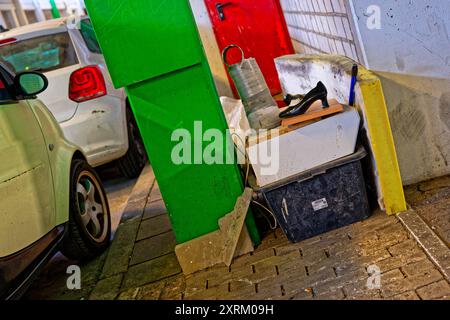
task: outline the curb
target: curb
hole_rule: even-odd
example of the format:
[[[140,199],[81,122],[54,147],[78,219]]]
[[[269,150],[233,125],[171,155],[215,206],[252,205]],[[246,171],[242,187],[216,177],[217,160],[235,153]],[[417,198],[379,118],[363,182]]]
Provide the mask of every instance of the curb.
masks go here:
[[[126,205],[123,211],[119,226],[124,223],[134,218],[141,217],[146,204],[153,189],[155,184],[155,178],[152,167],[150,165],[146,165],[143,170],[131,192]]]
[[[397,215],[398,218],[431,260],[436,266],[448,281],[450,281],[450,250],[447,246],[418,214],[415,210],[410,209]]]
[[[101,274],[100,279],[104,279],[110,277],[123,273],[127,271],[129,262],[134,246],[136,237],[145,208],[155,183],[155,178],[152,167],[148,164],[143,170],[131,193],[123,212],[122,217],[114,238],[108,250],[107,256],[104,263]]]

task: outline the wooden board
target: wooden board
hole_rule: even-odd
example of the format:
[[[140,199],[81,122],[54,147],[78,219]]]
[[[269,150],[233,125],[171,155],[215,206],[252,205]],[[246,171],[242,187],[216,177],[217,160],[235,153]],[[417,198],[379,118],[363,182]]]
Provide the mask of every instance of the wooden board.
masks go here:
[[[253,251],[254,249],[249,234],[245,225],[245,219],[251,202],[253,191],[251,188],[246,188],[242,196],[238,198],[234,210],[219,220],[219,229],[213,232],[187,242],[176,246],[175,251],[177,257],[184,274],[187,275],[220,264],[224,264],[230,266],[233,258]]]
[[[249,188],[246,188],[243,195],[238,198],[237,202],[233,211],[224,217],[219,220],[219,227],[222,234],[223,242],[223,248],[222,252],[223,256],[223,262],[228,266],[230,266],[235,255],[236,249],[242,233],[245,222],[245,220],[252,198],[253,190]]]
[[[311,121],[322,118],[322,117],[332,115],[338,113],[343,112],[344,108],[343,105],[339,104],[337,100],[333,99],[329,101],[330,107],[325,109],[322,108],[322,103],[320,100],[315,102],[311,107],[309,111],[303,115],[295,116],[297,117],[287,118],[282,120],[282,127],[286,127],[294,125],[305,122]]]

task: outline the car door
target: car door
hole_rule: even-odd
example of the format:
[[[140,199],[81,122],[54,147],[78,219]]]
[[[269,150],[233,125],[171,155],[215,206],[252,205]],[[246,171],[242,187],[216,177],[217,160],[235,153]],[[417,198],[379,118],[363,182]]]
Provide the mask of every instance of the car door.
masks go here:
[[[5,257],[15,253],[32,244],[47,234],[55,226],[55,206],[52,176],[46,144],[40,127],[33,111],[27,101],[12,101],[5,87],[4,80],[0,80],[0,226],[0,257]]]

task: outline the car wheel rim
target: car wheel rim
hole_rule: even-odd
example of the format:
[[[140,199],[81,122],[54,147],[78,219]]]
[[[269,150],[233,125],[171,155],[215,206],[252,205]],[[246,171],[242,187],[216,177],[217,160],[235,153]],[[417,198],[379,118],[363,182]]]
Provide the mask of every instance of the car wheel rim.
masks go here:
[[[80,214],[82,223],[89,236],[95,241],[99,243],[103,242],[108,235],[109,217],[107,210],[106,200],[96,178],[88,171],[82,171],[77,180],[77,200],[79,214]]]

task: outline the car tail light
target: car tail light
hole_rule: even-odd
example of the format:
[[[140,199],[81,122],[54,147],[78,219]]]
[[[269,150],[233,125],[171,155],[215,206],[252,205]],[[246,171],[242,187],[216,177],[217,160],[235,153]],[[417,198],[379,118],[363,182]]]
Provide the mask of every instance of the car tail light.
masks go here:
[[[107,94],[106,86],[104,78],[100,68],[94,65],[95,66],[88,66],[80,69],[73,72],[70,77],[69,88],[69,98],[74,101],[78,103],[94,99],[104,96]]]
[[[8,38],[6,39],[1,39],[0,41],[0,45],[2,45],[12,43],[17,41],[17,39],[15,38]]]

